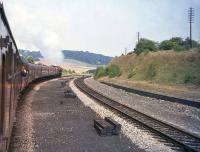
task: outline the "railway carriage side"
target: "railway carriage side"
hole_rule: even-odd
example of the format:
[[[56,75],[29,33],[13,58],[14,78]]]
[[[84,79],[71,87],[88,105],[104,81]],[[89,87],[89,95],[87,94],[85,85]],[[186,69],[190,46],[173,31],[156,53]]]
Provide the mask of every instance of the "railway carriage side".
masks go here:
[[[18,51],[17,46],[14,39],[7,20],[3,7],[3,4],[0,3],[0,151],[7,151],[9,147],[10,138],[15,117],[15,113],[18,99],[20,91],[21,91],[31,82],[36,79],[51,76],[57,76],[61,75],[62,70],[57,67],[53,67],[41,65],[36,65],[28,63],[21,58]]]
[[[12,129],[13,121],[15,113],[15,109],[17,101],[17,93],[19,92],[20,86],[20,81],[16,81],[20,78],[18,78],[19,72],[19,67],[14,65],[16,65],[18,61],[19,62],[17,59],[18,55],[17,48],[8,24],[3,8],[2,4],[0,4],[0,51],[1,49],[0,58],[0,72],[1,76],[0,83],[0,132],[0,150],[3,149],[3,150],[8,148],[9,139]]]

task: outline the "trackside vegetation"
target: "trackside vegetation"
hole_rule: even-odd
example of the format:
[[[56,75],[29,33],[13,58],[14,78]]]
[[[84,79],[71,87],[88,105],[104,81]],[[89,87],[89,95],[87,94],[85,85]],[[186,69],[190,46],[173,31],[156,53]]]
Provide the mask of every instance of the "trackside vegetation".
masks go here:
[[[119,78],[124,79],[135,81],[145,81],[158,83],[169,84],[191,84],[200,85],[200,53],[198,50],[184,51],[178,52],[174,51],[170,50],[172,51],[161,51],[145,53],[145,52],[141,53],[138,55],[134,53],[124,56],[116,57],[112,60],[110,64],[113,64],[119,67],[121,74]]]
[[[196,41],[192,40],[193,48],[194,49],[190,49],[190,42],[188,38],[184,39],[177,37],[175,37],[168,40],[165,40],[159,43],[151,40],[145,39],[141,39],[139,43],[136,46],[134,51],[129,53],[128,54],[113,58],[111,62],[105,67],[98,68],[95,75],[96,79],[103,77],[113,78],[115,77],[120,80],[127,80],[137,82],[145,82],[161,84],[171,84],[175,85],[182,84],[189,84],[200,85],[200,43]]]
[[[97,68],[94,78],[96,78],[96,79],[101,77],[108,76],[110,78],[119,77],[121,75],[120,68],[116,65],[112,64],[106,67],[101,67]]]

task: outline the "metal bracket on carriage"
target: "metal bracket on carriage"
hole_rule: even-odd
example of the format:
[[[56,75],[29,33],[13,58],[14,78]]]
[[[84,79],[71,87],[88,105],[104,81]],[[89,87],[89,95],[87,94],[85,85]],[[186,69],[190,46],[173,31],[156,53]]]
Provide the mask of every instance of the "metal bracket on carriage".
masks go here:
[[[9,36],[6,36],[4,39],[1,35],[0,38],[0,47],[1,49],[5,47],[6,49],[8,46],[9,40]]]

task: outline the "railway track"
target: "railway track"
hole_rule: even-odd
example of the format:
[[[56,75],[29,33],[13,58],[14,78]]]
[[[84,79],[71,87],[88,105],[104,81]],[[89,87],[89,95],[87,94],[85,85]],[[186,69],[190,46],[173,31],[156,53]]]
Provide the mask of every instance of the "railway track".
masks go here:
[[[171,143],[176,147],[183,151],[196,152],[200,152],[200,138],[196,136],[190,134],[182,130],[158,120],[152,117],[135,110],[109,98],[95,91],[87,86],[84,82],[84,78],[79,78],[75,80],[75,84],[80,90],[100,103],[120,114],[121,114],[130,120],[133,120],[136,124],[137,122],[140,126],[144,127],[162,138],[166,139],[164,140]]]
[[[102,83],[115,88],[124,90],[124,91],[136,94],[143,96],[147,96],[147,97],[159,99],[167,101],[174,102],[189,106],[191,107],[200,108],[200,102],[188,99],[179,98],[171,96],[160,94],[155,93],[142,90],[134,88],[130,88],[114,84],[106,82],[102,82]]]

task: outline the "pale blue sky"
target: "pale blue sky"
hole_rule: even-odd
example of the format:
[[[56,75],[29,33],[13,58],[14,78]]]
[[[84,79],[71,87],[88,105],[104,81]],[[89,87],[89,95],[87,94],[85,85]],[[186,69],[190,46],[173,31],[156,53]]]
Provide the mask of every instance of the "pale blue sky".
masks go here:
[[[37,50],[43,50],[43,54],[55,54],[61,49],[86,50],[111,56],[120,55],[126,47],[128,51],[132,50],[135,45],[137,39],[136,34],[139,31],[142,37],[148,38],[157,41],[168,39],[174,36],[177,36],[185,38],[189,35],[189,28],[187,11],[189,7],[195,7],[195,19],[193,35],[195,40],[200,40],[200,0],[40,0],[36,2],[36,0],[4,0],[4,3],[8,19],[18,46],[18,48]]]

